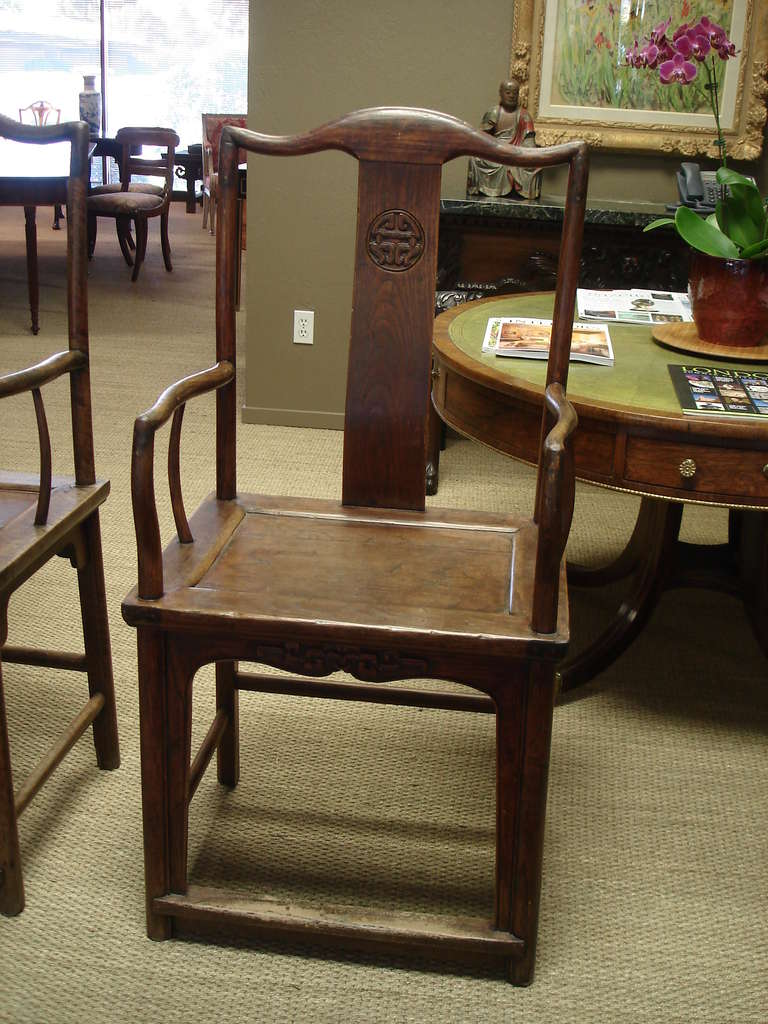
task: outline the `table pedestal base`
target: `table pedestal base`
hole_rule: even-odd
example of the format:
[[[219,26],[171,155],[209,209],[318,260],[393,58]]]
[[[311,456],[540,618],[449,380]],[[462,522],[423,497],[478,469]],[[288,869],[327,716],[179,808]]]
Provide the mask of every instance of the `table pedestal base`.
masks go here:
[[[631,580],[628,591],[609,627],[585,649],[566,659],[560,667],[560,692],[565,693],[587,682],[610,665],[630,644],[646,624],[660,596],[665,590],[690,586],[722,591],[742,598],[760,646],[768,657],[768,513],[755,510],[730,509],[728,542],[718,545],[689,544],[678,539],[684,503],[644,497],[633,533],[625,549],[612,564],[593,570],[574,565],[567,567],[570,586],[599,586],[627,578]]]

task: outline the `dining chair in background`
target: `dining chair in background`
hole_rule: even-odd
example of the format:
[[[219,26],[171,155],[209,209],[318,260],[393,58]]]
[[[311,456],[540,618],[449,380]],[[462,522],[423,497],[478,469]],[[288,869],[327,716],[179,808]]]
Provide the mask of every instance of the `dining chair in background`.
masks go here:
[[[17,819],[55,768],[87,728],[92,725],[97,763],[104,770],[119,766],[119,750],[100,532],[99,509],[109,493],[109,482],[95,477],[89,366],[86,266],[86,199],[89,169],[87,125],[81,121],[39,128],[21,125],[0,115],[0,136],[29,144],[34,151],[48,144],[71,143],[70,171],[66,186],[68,347],[27,368],[0,375],[1,416],[14,414],[12,396],[30,393],[37,420],[40,472],[34,475],[11,468],[0,469],[0,661],[86,673],[90,697],[63,735],[14,792],[1,669],[0,674],[0,912],[11,916],[23,910],[24,896]],[[67,558],[77,570],[85,654],[9,645],[8,640],[8,604],[15,591],[56,555]],[[52,477],[51,445],[41,388],[61,377],[69,377],[74,463],[73,477]],[[30,723],[35,719],[35,698],[24,694]]]
[[[120,247],[127,264],[133,267],[132,282],[137,280],[146,252],[149,219],[159,217],[162,254],[166,271],[172,271],[171,251],[168,233],[168,222],[173,183],[174,154],[179,142],[178,134],[171,129],[156,127],[125,127],[118,130],[115,139],[120,148],[120,183],[93,187],[88,195],[88,256],[93,257],[97,235],[97,218],[102,217],[114,218]],[[158,178],[163,184],[131,180],[133,176]],[[142,147],[164,150],[159,156],[148,156]],[[131,233],[131,224],[136,232],[135,244]]]
[[[42,99],[33,102],[26,107],[19,109],[19,123],[28,123],[27,118],[31,119],[29,122],[39,127],[51,124],[59,124],[61,117],[61,109]],[[54,208],[54,220],[52,226],[54,230],[60,230],[60,221],[64,216],[61,206],[57,204]]]

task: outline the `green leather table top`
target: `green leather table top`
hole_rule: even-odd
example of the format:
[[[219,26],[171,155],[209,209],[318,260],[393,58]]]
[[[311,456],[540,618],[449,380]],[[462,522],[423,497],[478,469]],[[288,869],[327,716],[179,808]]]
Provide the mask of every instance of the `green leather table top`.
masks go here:
[[[707,355],[687,355],[661,346],[652,339],[650,327],[642,325],[609,323],[608,327],[614,351],[615,366],[608,366],[572,361],[569,368],[568,391],[569,397],[611,406],[617,405],[638,409],[649,409],[662,414],[682,415],[667,366],[671,364],[721,365],[749,369],[756,365],[729,359],[723,360]],[[546,360],[504,357],[482,352],[481,348],[488,318],[500,316],[552,318],[553,293],[508,296],[481,302],[470,302],[462,306],[450,325],[449,334],[454,344],[468,356],[501,375],[512,377],[543,386],[546,372]]]

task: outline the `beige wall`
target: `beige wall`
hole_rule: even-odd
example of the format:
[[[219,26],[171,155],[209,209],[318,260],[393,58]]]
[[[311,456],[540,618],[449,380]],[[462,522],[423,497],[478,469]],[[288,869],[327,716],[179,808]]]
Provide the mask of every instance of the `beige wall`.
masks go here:
[[[434,107],[476,123],[492,101],[508,66],[512,16],[511,0],[284,0],[250,0],[249,126],[266,132],[291,133],[314,127],[349,110],[377,104]],[[249,166],[248,245],[246,284],[247,321],[245,421],[342,427],[353,252],[356,164],[342,153],[294,159],[251,161]],[[634,198],[667,202],[675,197],[673,173],[680,159],[617,154],[592,156],[590,199]],[[315,310],[315,342],[313,346],[292,345],[293,309]],[[450,164],[444,173],[444,195],[462,195],[467,160]],[[563,192],[562,179],[552,174],[544,181],[544,192]],[[745,168],[765,179],[765,159],[759,168]]]

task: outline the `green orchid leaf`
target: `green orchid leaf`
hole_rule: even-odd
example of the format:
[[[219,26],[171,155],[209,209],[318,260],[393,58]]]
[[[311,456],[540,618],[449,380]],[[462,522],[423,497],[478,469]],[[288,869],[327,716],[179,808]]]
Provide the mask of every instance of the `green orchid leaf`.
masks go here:
[[[716,173],[716,179],[719,184],[728,185],[742,185],[757,189],[750,179],[730,168],[724,167],[719,167]]]
[[[677,209],[675,216],[675,226],[680,236],[693,248],[712,256],[735,259],[740,257],[739,247],[729,237],[716,227],[701,218],[689,208],[682,206]]]
[[[742,250],[741,254],[741,258],[746,259],[762,258],[768,255],[768,237]]]
[[[756,224],[750,215],[747,205],[741,197],[732,193],[726,200],[719,202],[720,212],[718,223],[720,230],[732,240],[740,248],[751,246],[763,238],[762,223]]]
[[[725,200],[727,204],[733,199],[743,204],[748,215],[756,226],[763,237],[766,233],[767,222],[765,204],[755,184],[748,178],[729,168],[719,168],[717,172],[717,180],[720,184],[728,186],[730,193]]]
[[[675,219],[668,217],[663,217],[655,220],[644,227],[643,231],[646,232],[662,226],[675,226]]]
[[[740,185],[731,185],[730,194],[725,200],[727,204],[733,200],[743,205],[745,213],[751,219],[761,236],[765,230],[766,216],[764,204],[759,192],[754,186],[747,187]]]

